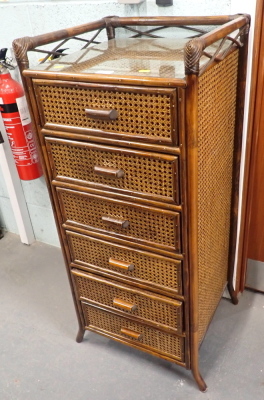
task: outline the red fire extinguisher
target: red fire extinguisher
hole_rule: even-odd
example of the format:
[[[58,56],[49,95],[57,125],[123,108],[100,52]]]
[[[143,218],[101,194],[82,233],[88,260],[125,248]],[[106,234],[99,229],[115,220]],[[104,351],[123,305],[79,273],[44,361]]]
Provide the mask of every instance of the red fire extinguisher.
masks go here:
[[[42,176],[42,170],[32,130],[31,120],[26,101],[24,91],[20,83],[19,83],[12,78],[8,70],[15,68],[6,61],[6,53],[7,49],[2,49],[0,52],[0,110],[9,141],[20,179],[25,180],[32,180]]]

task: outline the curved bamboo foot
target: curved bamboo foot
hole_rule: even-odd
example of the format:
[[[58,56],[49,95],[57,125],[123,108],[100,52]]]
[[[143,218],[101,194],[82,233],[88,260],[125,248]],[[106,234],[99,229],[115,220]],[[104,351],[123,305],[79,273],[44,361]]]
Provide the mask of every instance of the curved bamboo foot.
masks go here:
[[[239,304],[238,303],[238,299],[237,295],[234,290],[233,287],[233,285],[229,284],[227,285],[228,289],[231,299],[232,303],[235,305]]]
[[[76,337],[76,341],[77,343],[81,343],[83,340],[84,335],[85,331],[83,328],[79,328],[79,330]]]
[[[198,370],[192,370],[192,373],[195,380],[200,390],[200,391],[205,392],[207,391],[207,386],[201,375]]]

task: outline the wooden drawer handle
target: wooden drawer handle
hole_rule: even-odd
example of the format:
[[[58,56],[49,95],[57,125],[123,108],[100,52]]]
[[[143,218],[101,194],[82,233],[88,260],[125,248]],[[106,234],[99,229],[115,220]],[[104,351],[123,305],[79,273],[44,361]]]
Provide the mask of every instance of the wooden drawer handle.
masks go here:
[[[100,109],[85,109],[85,112],[88,117],[97,120],[103,120],[107,121],[116,120],[118,117],[118,111],[114,109],[108,109],[104,110]]]
[[[120,228],[125,229],[129,227],[129,221],[127,220],[123,220],[117,219],[113,217],[106,216],[102,216],[102,221],[108,224],[112,224]]]
[[[127,311],[129,311],[131,312],[136,310],[138,305],[130,303],[121,299],[115,298],[113,300],[113,305],[117,307],[119,307]]]
[[[114,267],[115,267],[128,271],[133,271],[135,266],[134,265],[134,264],[128,262],[117,260],[113,258],[109,258],[109,264]]]
[[[94,172],[98,175],[99,175],[111,178],[122,178],[124,175],[124,171],[121,169],[117,169],[109,167],[94,166]]]
[[[128,336],[134,339],[138,340],[142,339],[143,336],[142,333],[136,332],[132,330],[125,328],[121,328],[120,332],[123,334]]]

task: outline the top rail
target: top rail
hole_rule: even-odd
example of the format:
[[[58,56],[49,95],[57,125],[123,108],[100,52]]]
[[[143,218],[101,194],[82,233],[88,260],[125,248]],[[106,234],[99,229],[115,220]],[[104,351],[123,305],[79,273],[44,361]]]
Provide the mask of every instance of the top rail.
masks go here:
[[[250,16],[246,14],[233,15],[197,17],[190,16],[182,17],[175,16],[169,17],[127,17],[109,16],[96,21],[69,28],[56,31],[36,36],[22,38],[14,40],[13,45],[15,55],[21,72],[25,69],[29,67],[28,54],[29,51],[38,51],[37,47],[60,41],[69,39],[88,32],[96,31],[105,29],[109,40],[115,38],[115,28],[134,26],[177,27],[181,27],[203,25],[221,25],[211,31],[189,41],[185,48],[185,68],[186,74],[199,73],[199,61],[206,47],[223,38],[239,28],[242,37],[242,31],[250,22]],[[46,53],[55,54],[59,46],[56,46],[56,48]],[[144,35],[151,36],[148,32],[152,32],[148,30]],[[92,39],[88,44],[95,43]],[[136,30],[139,36],[141,32]]]

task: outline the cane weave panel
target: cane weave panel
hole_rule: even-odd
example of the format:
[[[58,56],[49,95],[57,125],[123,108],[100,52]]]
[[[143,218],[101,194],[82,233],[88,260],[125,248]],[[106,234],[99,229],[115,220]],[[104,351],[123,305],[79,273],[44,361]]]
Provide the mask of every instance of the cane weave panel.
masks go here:
[[[167,161],[161,154],[161,159],[137,155],[132,153],[123,153],[122,149],[115,152],[104,150],[95,150],[84,145],[74,146],[70,141],[68,145],[57,142],[49,142],[57,175],[90,182],[94,182],[106,186],[150,194],[154,194],[172,199],[173,197],[173,165],[178,158],[171,157],[172,161]],[[113,178],[100,176],[94,172],[94,166],[106,167],[110,167],[118,169],[123,169],[125,173],[123,178]]]
[[[238,50],[203,74],[199,79],[198,119],[199,123],[198,132],[198,263],[199,285],[199,336],[201,340],[217,306],[227,280],[229,244],[232,177],[236,101]]]
[[[179,237],[180,230],[178,225],[179,213],[174,213],[154,212],[147,208],[137,208],[125,203],[120,203],[87,195],[82,195],[67,191],[58,191],[63,202],[63,206],[65,211],[65,221],[73,221],[91,228],[95,228],[108,233],[114,232],[128,238],[134,238],[169,246],[178,249],[176,242]],[[126,229],[102,222],[102,216],[110,216],[117,219],[124,220],[128,220],[130,224]]]
[[[87,237],[75,236],[68,235],[68,239],[71,243],[72,255],[72,261],[77,261],[107,269],[114,272],[121,273],[128,277],[137,278],[155,284],[170,288],[181,294],[182,293],[181,280],[181,261],[168,261],[168,259],[145,255],[132,250],[122,248],[91,239]],[[120,261],[127,262],[134,264],[134,271],[129,271],[121,270],[120,268],[111,266],[109,262],[110,257]]]
[[[171,116],[171,98],[170,94],[144,93],[135,93],[104,90],[89,89],[77,87],[58,86],[46,85],[38,85],[41,101],[46,123],[63,125],[102,130],[110,132],[125,133],[150,137],[166,138],[170,140],[172,131]],[[117,120],[108,121],[94,120],[88,117],[85,112],[85,108],[104,109],[114,109],[118,111],[118,116]],[[174,120],[177,117],[173,116]]]
[[[144,336],[140,340],[128,338],[138,344],[143,344],[149,346],[158,351],[163,352],[176,358],[181,361],[183,361],[184,353],[184,339],[146,326],[133,322],[128,319],[124,318],[94,307],[90,307],[84,304],[83,303],[84,316],[88,327],[90,325],[104,330],[115,335],[122,336],[125,340],[129,337],[120,333],[121,328],[126,328],[142,334]]]
[[[75,280],[77,289],[80,297],[84,297],[88,300],[92,300],[98,303],[124,311],[132,315],[139,316],[148,320],[153,321],[166,326],[169,326],[177,330],[181,333],[182,329],[182,319],[181,306],[172,305],[147,296],[145,296],[135,293],[104,283],[95,280],[88,277],[84,277],[73,275]],[[113,306],[113,300],[116,298],[128,302],[137,306],[136,310],[132,311],[127,311],[122,308]]]

